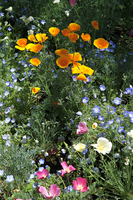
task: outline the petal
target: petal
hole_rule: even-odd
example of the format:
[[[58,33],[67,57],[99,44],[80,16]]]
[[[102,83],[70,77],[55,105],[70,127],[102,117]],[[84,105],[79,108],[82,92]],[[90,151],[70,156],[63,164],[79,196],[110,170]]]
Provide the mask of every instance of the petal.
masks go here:
[[[52,36],[56,36],[60,31],[61,30],[56,27],[52,27],[48,29],[50,30],[49,31]]]
[[[23,38],[20,39],[16,42],[19,46],[24,47],[25,47],[27,43],[27,39]]]
[[[21,47],[16,45],[15,48],[21,50],[25,50],[25,47]]]
[[[76,191],[77,189],[78,184],[77,183],[75,179],[73,182],[73,187]]]
[[[81,186],[86,187],[87,183],[87,179],[80,177],[77,178],[78,185],[83,185]]]
[[[77,76],[76,79],[78,80],[87,81],[87,79],[85,75],[81,74]]]
[[[32,43],[35,39],[35,38],[34,34],[32,34],[28,36],[28,40],[32,41]]]
[[[80,25],[79,25],[75,23],[70,23],[68,27],[68,30],[69,28],[71,32],[75,32],[79,30],[80,30]]]
[[[67,55],[69,51],[70,50],[63,49],[59,49],[55,51],[56,54],[60,56]]]
[[[72,42],[76,43],[76,39],[77,41],[79,37],[79,35],[75,33],[71,33],[67,35],[69,36],[68,37],[71,41]]]
[[[68,67],[68,66],[70,63],[70,61],[68,57],[66,56],[62,56],[60,57],[56,60],[56,64],[60,67],[63,68]]]
[[[47,191],[45,187],[41,186],[39,188],[39,192],[40,192],[46,197],[48,197],[49,196]]]
[[[57,188],[59,187],[55,184],[54,184],[50,186],[49,192],[50,196],[53,196],[54,197],[59,195],[60,193],[60,188]]]
[[[73,60],[76,61],[82,61],[82,58],[80,53],[79,52],[75,52],[74,55]]]
[[[65,161],[61,163],[61,165],[63,168],[64,169],[68,168],[67,162]]]
[[[102,38],[99,38],[94,40],[94,44],[97,48],[101,49],[108,48],[109,44],[109,42]]]
[[[66,28],[67,29],[64,29],[61,31],[63,35],[63,36],[67,37],[70,32],[70,30]]]
[[[70,172],[74,170],[76,170],[72,165],[68,165],[70,166],[68,167]]]
[[[72,74],[80,73],[80,71],[78,67],[73,67],[75,68],[71,68],[72,72]]]

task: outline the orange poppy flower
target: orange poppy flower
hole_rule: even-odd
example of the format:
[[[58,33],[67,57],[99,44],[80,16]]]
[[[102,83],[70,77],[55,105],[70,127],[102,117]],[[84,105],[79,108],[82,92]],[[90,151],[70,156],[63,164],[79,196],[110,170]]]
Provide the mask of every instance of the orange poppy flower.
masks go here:
[[[37,58],[32,58],[34,59],[30,59],[30,63],[35,66],[37,66],[42,62]]]
[[[79,25],[75,23],[70,23],[68,27],[68,30],[69,28],[71,32],[75,32],[79,30],[80,30],[80,25]]]
[[[91,37],[90,35],[86,33],[85,35],[83,32],[81,36],[82,40],[87,41],[88,41],[92,38]]]
[[[35,38],[34,34],[32,34],[28,36],[28,41],[29,39],[32,43],[35,39]]]
[[[73,54],[67,54],[68,57],[71,63],[73,63],[73,67],[77,67],[81,65],[80,63],[76,62],[77,61],[82,61],[82,58],[80,53],[76,52]]]
[[[76,43],[76,39],[77,41],[79,37],[79,35],[75,33],[71,33],[67,35],[69,36],[68,37],[71,41],[72,42]]]
[[[68,66],[70,63],[70,61],[68,57],[63,55],[64,56],[59,57],[56,61],[56,63],[59,67],[64,68],[68,67]]]
[[[63,35],[63,36],[67,37],[70,32],[70,30],[66,28],[61,31]]]
[[[95,30],[99,30],[99,26],[97,21],[92,21],[91,23],[93,27]]]
[[[95,71],[90,68],[86,66],[82,65],[81,66],[72,68],[72,74],[76,74],[79,73],[79,74],[76,79],[80,80],[87,81],[87,79],[85,75],[83,74],[92,75],[93,73]]]
[[[49,31],[51,35],[55,37],[60,31],[61,30],[56,27],[52,27],[48,29],[50,30]]]
[[[69,51],[70,50],[63,49],[59,49],[55,51],[56,54],[60,56],[67,55]]]
[[[18,44],[14,47],[17,49],[21,50],[25,50],[27,43],[27,39],[23,38],[21,39],[20,39],[15,43]]]
[[[108,48],[109,44],[110,43],[106,40],[102,38],[97,38],[99,39],[95,39],[93,44],[99,49],[101,49]]]
[[[40,90],[40,88],[38,87],[34,87],[32,90],[33,93],[35,94],[39,92]]]
[[[30,44],[26,45],[26,49],[31,51],[32,52],[38,53],[43,47],[41,44],[36,44],[28,43]]]

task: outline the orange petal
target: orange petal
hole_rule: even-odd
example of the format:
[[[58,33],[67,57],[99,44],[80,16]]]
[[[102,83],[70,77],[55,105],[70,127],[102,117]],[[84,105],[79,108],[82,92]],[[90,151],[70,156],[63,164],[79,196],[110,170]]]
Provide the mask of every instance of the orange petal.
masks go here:
[[[28,40],[32,41],[32,43],[35,39],[35,36],[32,34],[28,36]]]
[[[95,30],[99,30],[98,22],[96,21],[92,21],[91,23],[93,27]]]
[[[61,30],[56,27],[52,27],[48,29],[50,30],[49,31],[52,36],[56,36],[60,31]]]
[[[28,44],[26,47],[26,49],[31,51],[32,52],[38,53],[43,47],[41,44]]]
[[[106,40],[102,38],[99,38],[94,40],[94,44],[97,48],[101,49],[108,48],[109,44],[110,43]]]
[[[85,75],[81,74],[77,76],[76,79],[78,80],[87,81],[87,79]]]
[[[82,65],[79,67],[81,71],[85,74],[92,75],[94,71],[94,70],[91,69],[91,68],[84,65]]]
[[[16,45],[15,48],[21,50],[25,50],[25,47],[21,47]]]
[[[70,30],[66,28],[67,29],[64,29],[61,31],[63,35],[63,36],[67,37],[70,32]]]
[[[71,41],[72,42],[76,43],[76,41],[79,37],[79,35],[75,33],[70,33],[68,36],[68,37]]]
[[[35,66],[38,66],[41,62],[38,58],[34,58],[30,60],[30,63]]]
[[[73,60],[76,61],[82,61],[82,58],[80,53],[76,52],[74,54]]]
[[[47,39],[49,38],[45,36],[47,35],[43,33],[44,34],[39,33],[35,35],[37,40],[36,42],[42,43],[43,42]]]
[[[60,56],[67,55],[69,51],[70,50],[63,49],[59,49],[55,51],[56,54]]]
[[[82,33],[81,37],[84,41],[88,41],[92,38],[91,37],[90,35],[86,33],[87,34]]]
[[[68,67],[68,66],[70,63],[70,61],[68,57],[63,55],[64,56],[59,57],[56,61],[56,63],[59,67],[63,68]]]
[[[69,28],[71,32],[75,32],[79,30],[80,30],[80,25],[79,25],[75,23],[70,23],[68,27],[68,30]]]
[[[16,42],[18,46],[19,45],[21,47],[25,47],[27,43],[27,39],[26,38],[22,38],[20,39]]]

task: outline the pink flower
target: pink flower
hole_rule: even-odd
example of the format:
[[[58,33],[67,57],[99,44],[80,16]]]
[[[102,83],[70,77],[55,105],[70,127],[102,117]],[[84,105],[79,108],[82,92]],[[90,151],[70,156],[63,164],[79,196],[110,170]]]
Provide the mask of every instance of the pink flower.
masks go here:
[[[49,174],[47,170],[48,169],[43,169],[42,171],[38,171],[36,174],[38,177],[38,179],[45,179],[48,175]]]
[[[80,190],[78,191],[84,192],[88,190],[87,185],[87,179],[80,177],[78,178],[77,179],[77,183],[74,179],[73,184],[73,188],[76,190]]]
[[[77,133],[78,134],[84,134],[88,132],[88,129],[86,125],[86,122],[80,122],[78,126]]]
[[[63,177],[65,173],[69,173],[74,170],[77,170],[71,165],[68,166],[66,161],[65,161],[61,163],[61,166],[63,167],[63,171],[62,169],[61,171]]]
[[[130,37],[133,38],[133,29],[130,33]]]
[[[70,5],[73,6],[76,4],[76,0],[69,0]]]
[[[39,187],[39,192],[41,192],[47,199],[51,199],[55,198],[55,197],[60,195],[60,188],[58,188],[56,184],[52,184],[54,185],[51,185],[49,191],[49,195],[46,188],[42,186]]]

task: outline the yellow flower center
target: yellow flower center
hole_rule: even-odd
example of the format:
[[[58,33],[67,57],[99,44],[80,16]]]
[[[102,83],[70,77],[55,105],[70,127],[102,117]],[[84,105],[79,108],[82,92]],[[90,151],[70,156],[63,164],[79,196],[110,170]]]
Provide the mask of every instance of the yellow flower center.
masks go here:
[[[98,150],[101,151],[105,150],[104,149],[104,146],[98,146]]]
[[[83,186],[82,185],[78,185],[77,188],[77,190],[82,190],[83,188]]]

